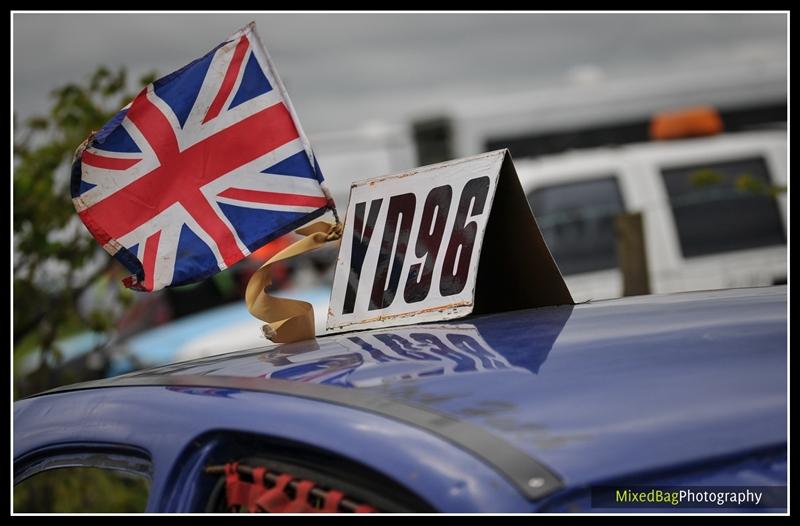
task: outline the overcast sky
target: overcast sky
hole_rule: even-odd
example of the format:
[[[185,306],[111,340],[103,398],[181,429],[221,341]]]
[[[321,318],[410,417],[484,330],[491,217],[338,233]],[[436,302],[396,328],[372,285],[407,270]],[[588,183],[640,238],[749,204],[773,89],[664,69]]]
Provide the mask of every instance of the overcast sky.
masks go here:
[[[645,75],[655,71],[696,71],[747,62],[786,60],[787,20],[784,14],[650,15],[454,14],[263,14],[17,14],[13,16],[14,111],[23,117],[48,109],[48,94],[54,87],[84,79],[98,65],[125,66],[134,78],[150,69],[165,74],[202,55],[253,19],[276,64],[308,133],[348,129],[368,121],[403,121],[422,110],[435,109],[458,97],[516,92],[543,85],[556,85],[578,75],[601,71],[607,76]]]

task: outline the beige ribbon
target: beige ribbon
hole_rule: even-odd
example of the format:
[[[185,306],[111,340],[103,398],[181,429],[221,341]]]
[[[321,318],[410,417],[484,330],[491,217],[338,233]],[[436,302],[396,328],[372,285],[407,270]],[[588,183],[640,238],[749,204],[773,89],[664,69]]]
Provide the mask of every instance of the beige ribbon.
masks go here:
[[[313,307],[307,302],[270,296],[266,290],[272,284],[270,268],[272,264],[318,248],[330,241],[338,241],[342,234],[342,224],[325,221],[319,221],[296,230],[296,233],[306,236],[276,254],[260,267],[249,280],[246,290],[245,299],[249,312],[255,317],[267,323],[262,327],[265,337],[277,343],[288,343],[315,338],[315,323]]]

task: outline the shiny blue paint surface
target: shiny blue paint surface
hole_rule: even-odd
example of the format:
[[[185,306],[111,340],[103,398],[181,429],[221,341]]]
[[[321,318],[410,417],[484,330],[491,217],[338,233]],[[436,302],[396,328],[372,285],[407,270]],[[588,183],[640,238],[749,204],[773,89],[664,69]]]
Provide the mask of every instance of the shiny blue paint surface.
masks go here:
[[[786,286],[642,297],[473,317],[452,322],[336,335],[296,344],[269,347],[160,368],[149,373],[277,378],[353,388],[457,417],[498,435],[547,465],[566,481],[563,493],[595,483],[639,477],[650,479],[672,469],[697,469],[720,458],[741,459],[761,448],[785,445],[787,405]],[[487,466],[437,441],[434,467],[415,464],[429,474],[414,481],[406,469],[413,456],[430,454],[422,433],[383,418],[373,431],[391,428],[380,447],[354,423],[379,418],[349,409],[335,408],[353,418],[353,426],[332,422],[319,434],[317,403],[278,397],[282,403],[265,406],[236,402],[247,397],[277,398],[273,395],[237,393],[226,399],[225,412],[243,428],[255,430],[252,414],[267,411],[271,420],[288,418],[293,435],[318,446],[330,441],[342,451],[373,451],[368,462],[451,510],[468,510],[446,500],[455,479],[468,476],[470,492],[502,495],[519,510],[505,481],[487,486]],[[165,392],[146,388],[122,388],[44,397],[15,404],[15,424],[15,446],[30,449],[30,441],[43,445],[42,425],[63,439],[79,433],[85,440],[112,420],[105,407],[125,398],[129,414],[137,406],[159,412]],[[148,412],[139,409],[136,426],[108,432],[120,441],[141,440],[153,429],[171,436],[181,446],[182,426],[196,432],[211,428],[223,406],[206,407],[200,402],[180,397],[166,404],[191,418],[161,419],[162,428],[148,423]],[[61,397],[72,401],[78,412],[68,419],[43,414]],[[304,410],[299,417],[273,414],[288,403]],[[285,433],[287,429],[274,425],[256,432]],[[155,456],[168,445],[158,441],[151,450]],[[482,501],[485,510],[511,509]],[[96,422],[81,430],[68,422]]]
[[[537,374],[499,371],[477,380],[452,374],[440,381],[418,381],[410,388],[398,383],[382,390],[410,402],[439,397],[430,407],[460,417],[503,436],[556,470],[571,484],[583,484],[684,464],[786,441],[787,384],[786,309],[784,292],[751,289],[720,294],[693,294],[615,301],[575,307]],[[511,362],[524,367],[531,356],[533,334],[547,330],[547,323],[537,324],[543,314],[530,312],[513,316],[493,315],[474,323],[492,347]]]
[[[463,419],[500,435],[554,469],[571,484],[581,484],[698,461],[786,441],[786,304],[785,287],[630,298],[568,307],[554,307],[479,317],[469,320],[472,329],[461,323],[417,326],[411,334],[404,328],[360,332],[319,339],[315,342],[205,360],[201,363],[164,368],[174,373],[240,376],[267,376],[369,389],[383,396],[426,407]],[[460,350],[462,357],[474,361],[472,368],[454,371],[457,358],[431,352],[431,347],[410,338],[412,334],[429,334],[443,342],[449,334],[480,335],[490,356],[482,360]],[[408,345],[403,354],[380,346],[375,336]],[[372,354],[352,351],[352,337],[370,341]],[[458,354],[455,344],[447,346]]]

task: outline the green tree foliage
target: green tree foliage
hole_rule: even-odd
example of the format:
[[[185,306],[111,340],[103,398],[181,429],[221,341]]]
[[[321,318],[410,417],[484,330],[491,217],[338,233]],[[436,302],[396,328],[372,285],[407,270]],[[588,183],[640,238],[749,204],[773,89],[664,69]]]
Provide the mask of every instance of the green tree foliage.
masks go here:
[[[14,331],[15,357],[26,350],[40,348],[43,354],[58,358],[57,339],[80,330],[107,331],[113,322],[108,312],[97,311],[81,313],[75,306],[80,294],[113,265],[113,258],[99,254],[103,251],[80,222],[72,203],[69,189],[70,169],[75,150],[92,132],[97,130],[122,107],[132,100],[135,92],[130,92],[125,70],[121,68],[114,72],[101,66],[82,83],[71,83],[54,90],[51,96],[51,104],[46,113],[31,117],[21,123],[14,119],[13,227],[14,237]],[[155,73],[140,78],[135,90],[155,80]]]

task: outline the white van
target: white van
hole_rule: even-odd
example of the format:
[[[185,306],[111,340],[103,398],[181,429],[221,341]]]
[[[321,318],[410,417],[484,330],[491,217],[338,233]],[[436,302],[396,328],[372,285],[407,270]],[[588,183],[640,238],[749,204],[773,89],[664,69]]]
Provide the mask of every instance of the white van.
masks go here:
[[[787,135],[785,129],[724,134],[710,137],[633,144],[619,147],[584,150],[529,159],[514,159],[518,175],[545,237],[576,301],[616,297],[622,295],[622,278],[617,263],[612,217],[622,211],[642,211],[651,293],[768,285],[787,282],[786,211],[787,158]]]

